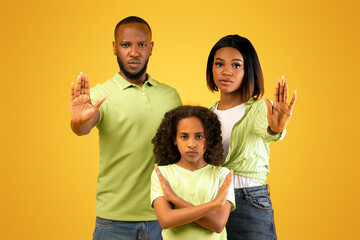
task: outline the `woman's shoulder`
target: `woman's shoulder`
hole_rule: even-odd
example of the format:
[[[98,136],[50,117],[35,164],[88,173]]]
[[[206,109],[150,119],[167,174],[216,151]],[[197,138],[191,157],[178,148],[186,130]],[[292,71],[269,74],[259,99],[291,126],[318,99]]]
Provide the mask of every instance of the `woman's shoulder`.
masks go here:
[[[210,108],[211,111],[214,111],[219,103],[219,101],[216,101],[214,105],[211,107]]]
[[[251,108],[249,110],[249,111],[256,112],[262,112],[267,111],[267,107],[265,101],[262,99],[258,99],[252,98],[246,103],[247,107]]]

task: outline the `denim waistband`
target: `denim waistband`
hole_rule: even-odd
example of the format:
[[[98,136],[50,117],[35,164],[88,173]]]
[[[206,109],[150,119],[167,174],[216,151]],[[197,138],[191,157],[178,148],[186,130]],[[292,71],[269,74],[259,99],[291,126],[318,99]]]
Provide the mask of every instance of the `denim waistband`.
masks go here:
[[[270,188],[268,184],[265,184],[265,185],[253,187],[239,188],[235,189],[235,195],[246,196],[250,196],[255,197],[261,195],[269,195],[270,193]]]

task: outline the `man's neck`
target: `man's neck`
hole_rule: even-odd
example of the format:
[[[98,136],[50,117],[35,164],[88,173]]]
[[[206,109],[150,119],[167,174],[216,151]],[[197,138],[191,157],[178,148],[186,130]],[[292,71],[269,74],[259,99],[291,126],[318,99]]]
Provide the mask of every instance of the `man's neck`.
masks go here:
[[[126,80],[131,83],[139,86],[142,87],[142,86],[147,79],[147,75],[146,72],[140,77],[136,79],[132,79],[128,78],[124,75],[122,71],[120,71],[119,74]]]

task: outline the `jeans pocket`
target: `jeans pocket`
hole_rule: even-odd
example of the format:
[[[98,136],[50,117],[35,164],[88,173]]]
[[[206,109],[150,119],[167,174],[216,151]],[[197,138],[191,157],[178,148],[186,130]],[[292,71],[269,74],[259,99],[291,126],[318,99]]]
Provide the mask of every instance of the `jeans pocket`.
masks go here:
[[[272,210],[272,206],[270,198],[269,198],[265,196],[262,196],[258,197],[249,197],[248,200],[250,204],[254,207],[258,209],[267,210]]]
[[[104,218],[97,217],[96,220],[96,227],[103,228],[110,228],[114,226],[119,222],[117,221],[106,219],[102,219]]]

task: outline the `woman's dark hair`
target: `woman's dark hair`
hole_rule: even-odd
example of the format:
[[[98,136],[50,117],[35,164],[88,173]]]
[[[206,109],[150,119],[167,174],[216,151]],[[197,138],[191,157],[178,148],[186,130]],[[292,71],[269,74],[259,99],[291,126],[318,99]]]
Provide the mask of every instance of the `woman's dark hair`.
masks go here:
[[[221,126],[216,114],[204,107],[196,106],[181,106],[166,113],[159,127],[155,136],[152,140],[154,147],[154,151],[156,158],[155,163],[161,166],[176,163],[181,159],[181,155],[177,147],[174,143],[174,139],[176,138],[178,122],[183,119],[193,117],[197,118],[201,121],[204,128],[204,132],[206,145],[206,150],[204,154],[204,160],[209,164],[217,166],[223,162],[223,154],[221,131]]]
[[[207,79],[207,86],[211,92],[218,91],[218,88],[215,84],[213,76],[213,72],[214,58],[217,50],[224,47],[232,47],[236,49],[240,52],[243,57],[244,61],[244,69],[245,73],[241,84],[239,88],[242,97],[244,101],[246,101],[253,97],[257,99],[261,98],[264,94],[264,83],[263,76],[259,60],[256,52],[253,46],[249,40],[245,38],[238,35],[229,35],[220,39],[213,47],[210,52],[207,63],[206,77]]]

